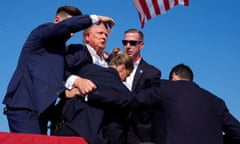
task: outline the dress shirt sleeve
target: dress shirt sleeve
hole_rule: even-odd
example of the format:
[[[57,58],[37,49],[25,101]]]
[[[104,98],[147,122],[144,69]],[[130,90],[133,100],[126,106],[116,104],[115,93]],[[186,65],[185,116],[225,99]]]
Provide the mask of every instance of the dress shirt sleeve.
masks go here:
[[[78,76],[74,75],[70,75],[72,76],[69,76],[65,84],[65,87],[70,90],[73,88],[73,85]]]
[[[97,16],[98,15],[90,15],[90,17],[92,21],[93,24],[95,24],[99,22],[99,20]]]
[[[70,90],[73,88],[73,85],[78,76],[74,75],[73,75],[69,76],[69,77],[66,82],[65,85],[66,88]],[[88,95],[87,94],[84,98],[84,99],[87,103],[88,99]]]

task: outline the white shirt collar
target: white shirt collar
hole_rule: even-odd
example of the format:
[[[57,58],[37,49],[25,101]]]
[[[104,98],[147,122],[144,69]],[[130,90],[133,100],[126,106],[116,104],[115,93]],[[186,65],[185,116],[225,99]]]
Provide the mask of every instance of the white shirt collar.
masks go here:
[[[87,47],[90,54],[92,58],[94,64],[100,65],[100,66],[104,67],[108,67],[107,63],[102,55],[98,55],[95,50],[95,49],[90,46],[91,45],[86,44],[86,48]]]
[[[134,68],[130,75],[127,77],[125,82],[124,83],[128,88],[131,92],[132,88],[132,87],[135,75],[136,71],[141,60],[141,57],[139,60],[134,63]]]

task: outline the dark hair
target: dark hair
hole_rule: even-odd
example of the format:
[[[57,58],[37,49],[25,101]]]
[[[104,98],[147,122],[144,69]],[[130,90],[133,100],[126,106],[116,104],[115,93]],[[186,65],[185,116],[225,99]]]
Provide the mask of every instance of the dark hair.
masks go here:
[[[139,41],[144,41],[144,36],[143,32],[137,29],[129,29],[125,31],[124,34],[129,33],[138,33],[139,35]]]
[[[182,64],[179,64],[173,67],[169,75],[169,79],[171,80],[172,79],[172,75],[174,74],[178,75],[179,78],[183,79],[187,79],[191,81],[193,81],[193,73],[190,67],[181,63]]]
[[[78,16],[82,15],[82,12],[77,8],[73,6],[62,6],[57,9],[56,14],[58,14],[63,12],[68,14],[72,16]]]
[[[103,23],[106,29],[109,31],[111,30],[112,26],[110,22],[106,22],[98,21],[100,22],[96,23],[96,25],[99,25]]]

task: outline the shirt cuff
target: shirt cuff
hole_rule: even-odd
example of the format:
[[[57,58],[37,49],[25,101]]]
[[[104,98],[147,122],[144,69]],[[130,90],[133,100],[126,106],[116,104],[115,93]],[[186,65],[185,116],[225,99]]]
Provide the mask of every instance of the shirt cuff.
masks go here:
[[[99,22],[98,16],[96,15],[90,15],[91,21],[92,19],[92,24],[95,24]]]
[[[73,85],[75,81],[75,80],[79,77],[75,75],[71,75],[67,80],[65,84],[65,87],[68,89],[72,89],[73,87]]]

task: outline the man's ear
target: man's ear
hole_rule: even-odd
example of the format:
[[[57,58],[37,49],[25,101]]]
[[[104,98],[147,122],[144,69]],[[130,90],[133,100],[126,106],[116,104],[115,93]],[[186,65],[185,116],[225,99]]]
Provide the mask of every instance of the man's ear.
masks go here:
[[[55,17],[53,22],[56,23],[58,23],[60,20],[61,19],[57,16]]]

